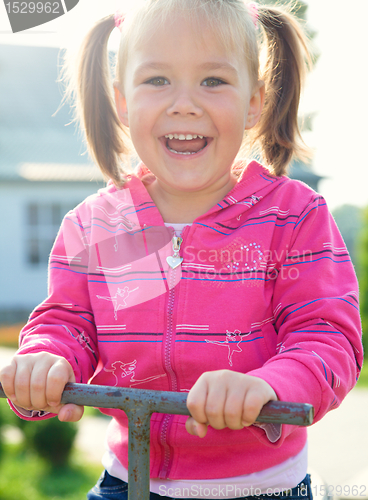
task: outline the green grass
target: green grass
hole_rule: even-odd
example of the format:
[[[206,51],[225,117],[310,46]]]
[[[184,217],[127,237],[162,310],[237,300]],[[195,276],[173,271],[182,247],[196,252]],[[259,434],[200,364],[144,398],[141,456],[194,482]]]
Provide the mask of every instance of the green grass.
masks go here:
[[[101,472],[101,467],[92,466],[83,464],[77,454],[74,455],[69,466],[64,468],[59,468],[55,470],[50,469],[46,463],[29,450],[25,450],[22,445],[4,445],[0,465],[1,476],[0,489],[0,499],[5,500],[79,500],[83,499],[96,482]]]
[[[0,500],[81,500],[86,498],[87,493],[96,482],[102,470],[102,465],[97,465],[84,462],[83,458],[79,451],[74,449],[68,466],[52,469],[46,461],[41,458],[31,449],[27,447],[25,441],[18,444],[0,443]],[[0,399],[0,424],[22,428],[22,422],[9,408],[6,400]]]
[[[363,364],[363,365],[360,377],[357,383],[357,388],[368,388],[368,361]]]

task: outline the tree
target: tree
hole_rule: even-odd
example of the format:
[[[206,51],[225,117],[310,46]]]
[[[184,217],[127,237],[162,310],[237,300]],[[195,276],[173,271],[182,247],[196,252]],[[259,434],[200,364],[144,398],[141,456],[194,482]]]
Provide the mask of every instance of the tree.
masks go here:
[[[355,266],[359,266],[357,255],[357,244],[358,236],[362,228],[362,208],[353,205],[345,204],[333,210],[332,214],[341,233],[348,250],[353,263]]]
[[[267,5],[284,6],[291,8],[292,13],[300,20],[302,25],[303,25],[308,38],[312,41],[316,34],[316,33],[307,23],[307,13],[308,7],[307,3],[302,0],[259,0],[259,4]],[[312,43],[309,49],[311,52],[311,56],[313,64],[317,62],[319,54],[316,48]],[[308,131],[309,129],[310,124],[308,124]]]
[[[364,352],[368,353],[368,279],[368,206],[363,212],[363,224],[359,235],[358,246],[358,268],[357,268],[360,292],[360,309],[362,321],[363,333],[363,342]]]
[[[289,0],[261,0],[257,3],[261,4],[272,5],[281,5],[292,6],[292,10],[299,19],[306,22],[306,15],[308,7],[307,3],[302,0],[296,0],[292,2]],[[312,38],[314,35],[314,31],[307,29],[308,35]]]

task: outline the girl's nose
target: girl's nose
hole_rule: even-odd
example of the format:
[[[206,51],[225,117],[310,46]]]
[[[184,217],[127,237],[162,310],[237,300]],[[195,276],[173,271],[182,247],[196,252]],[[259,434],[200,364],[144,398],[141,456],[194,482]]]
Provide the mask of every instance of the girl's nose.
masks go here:
[[[174,95],[172,103],[168,106],[167,110],[167,114],[170,115],[195,116],[199,117],[203,115],[203,110],[201,106],[197,103],[190,91],[182,89]]]

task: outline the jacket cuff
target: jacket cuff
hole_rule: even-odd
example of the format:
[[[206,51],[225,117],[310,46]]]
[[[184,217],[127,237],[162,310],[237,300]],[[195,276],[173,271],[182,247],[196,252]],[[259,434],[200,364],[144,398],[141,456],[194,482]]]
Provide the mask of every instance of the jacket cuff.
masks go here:
[[[269,384],[274,390],[277,396],[278,400],[287,402],[306,403],[313,405],[315,412],[314,423],[323,416],[322,411],[318,414],[321,404],[322,389],[320,383],[312,373],[300,362],[293,360],[283,359],[282,364],[275,362],[266,363],[262,368],[253,370],[247,373],[249,375],[259,377]],[[267,442],[278,446],[282,445],[286,437],[296,430],[296,425],[284,424],[280,426],[281,434],[277,440],[268,439]],[[261,437],[261,441],[266,442],[266,437]]]
[[[253,425],[256,427],[263,429],[268,439],[271,443],[276,443],[280,438],[282,434],[282,424],[265,423],[261,423],[255,422]]]
[[[56,416],[56,414],[55,414],[41,410],[29,410],[19,407],[15,405],[9,400],[8,399],[8,403],[10,407],[14,412],[17,416],[24,420],[33,421],[38,420],[42,420]]]

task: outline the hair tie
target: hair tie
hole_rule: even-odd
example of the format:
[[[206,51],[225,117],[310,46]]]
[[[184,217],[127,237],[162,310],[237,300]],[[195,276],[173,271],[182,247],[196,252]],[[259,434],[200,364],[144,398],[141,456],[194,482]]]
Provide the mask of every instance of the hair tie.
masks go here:
[[[258,28],[259,8],[257,3],[255,2],[251,2],[247,4],[247,8],[248,7],[253,22],[256,29],[258,29]]]
[[[122,28],[121,26],[124,20],[125,16],[121,11],[116,11],[115,16],[114,14],[115,23],[115,27],[117,27],[121,32]]]

